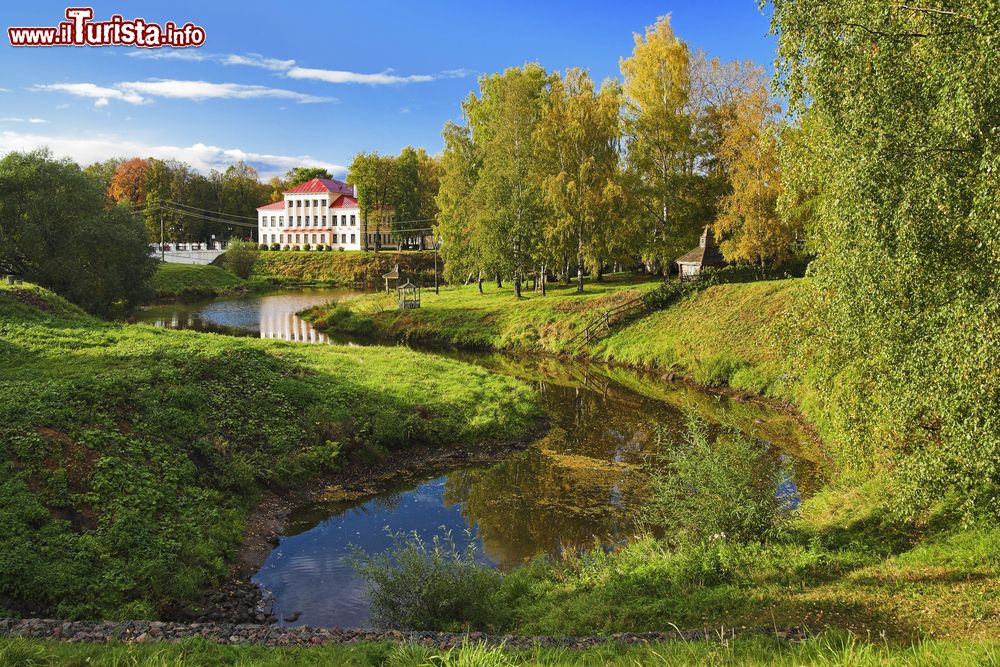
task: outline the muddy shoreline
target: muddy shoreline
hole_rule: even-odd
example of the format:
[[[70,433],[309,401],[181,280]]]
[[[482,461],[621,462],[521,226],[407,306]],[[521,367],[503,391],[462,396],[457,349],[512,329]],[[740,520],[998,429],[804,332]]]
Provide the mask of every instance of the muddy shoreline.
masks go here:
[[[341,472],[315,480],[298,489],[266,494],[257,504],[247,521],[241,544],[227,579],[219,586],[205,592],[198,602],[171,607],[162,614],[165,621],[188,623],[247,623],[270,624],[280,620],[271,613],[270,602],[251,578],[260,568],[277,545],[290,513],[295,507],[320,500],[325,496],[360,498],[374,496],[388,486],[450,470],[495,462],[510,454],[527,448],[549,429],[549,420],[545,418],[523,438],[509,443],[480,443],[443,448],[419,447],[403,452],[394,452],[392,458],[374,463],[350,462]]]

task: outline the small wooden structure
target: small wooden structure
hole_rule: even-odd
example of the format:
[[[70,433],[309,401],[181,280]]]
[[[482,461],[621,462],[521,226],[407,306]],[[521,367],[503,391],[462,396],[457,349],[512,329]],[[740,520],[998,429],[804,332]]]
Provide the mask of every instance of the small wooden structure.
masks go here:
[[[705,269],[710,267],[719,268],[727,265],[720,250],[715,242],[711,226],[705,226],[701,236],[699,246],[675,260],[678,267],[679,276],[681,280],[696,280]]]
[[[408,280],[406,283],[397,287],[397,295],[400,310],[420,308],[421,289]]]
[[[393,269],[382,276],[385,282],[385,290],[386,294],[389,294],[390,289],[390,280],[394,280],[397,281],[397,286],[401,276],[398,262]]]

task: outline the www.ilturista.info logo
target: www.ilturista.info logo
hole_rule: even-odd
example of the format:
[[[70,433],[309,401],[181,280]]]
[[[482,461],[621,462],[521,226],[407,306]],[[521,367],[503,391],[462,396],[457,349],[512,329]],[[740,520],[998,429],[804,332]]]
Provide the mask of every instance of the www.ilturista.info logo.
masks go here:
[[[172,47],[179,48],[201,46],[206,41],[205,29],[189,22],[180,27],[173,22],[167,22],[163,25],[149,22],[141,18],[126,20],[120,15],[112,15],[109,21],[92,21],[94,13],[91,7],[70,7],[65,10],[66,20],[53,27],[9,27],[7,31],[10,43],[14,47],[45,46],[132,46],[146,48]]]

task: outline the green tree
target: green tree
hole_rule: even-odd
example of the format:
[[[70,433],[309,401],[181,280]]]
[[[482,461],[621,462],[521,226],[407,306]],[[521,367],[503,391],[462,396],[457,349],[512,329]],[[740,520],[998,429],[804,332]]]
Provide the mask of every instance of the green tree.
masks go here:
[[[406,146],[395,159],[395,185],[392,189],[394,214],[391,226],[394,238],[398,241],[415,236],[422,240],[426,232],[421,228],[431,228],[438,211],[435,200],[440,184],[439,167],[436,160],[427,154],[423,148],[417,149]]]
[[[155,268],[155,261],[150,256],[140,220],[125,207],[107,209],[103,182],[85,173],[70,160],[55,160],[47,150],[40,150],[27,153],[10,153],[0,161],[0,272],[11,273],[49,288],[93,313],[108,314],[136,303],[144,294],[145,281]]]
[[[289,170],[285,176],[285,185],[284,189],[289,189],[301,184],[317,178],[330,180],[332,176],[328,170],[324,168],[314,167],[296,167]]]
[[[369,153],[361,152],[354,157],[348,171],[347,183],[357,186],[362,228],[361,238],[363,250],[368,251],[369,229],[374,235],[374,247],[376,251],[380,249],[382,233],[390,231],[390,220],[393,214],[392,205],[396,198],[397,176],[396,161],[393,156],[385,156],[375,152]]]
[[[500,276],[511,276],[516,296],[520,298],[522,281],[540,257],[544,231],[549,215],[540,184],[533,175],[537,153],[535,132],[540,120],[547,87],[554,80],[541,66],[533,63],[480,79],[480,97],[470,96],[465,103],[465,111],[481,163],[472,195],[475,201],[476,249],[482,256],[482,262]]]
[[[860,471],[885,470],[895,480],[900,508],[914,513],[944,499],[957,502],[967,518],[986,511],[995,518],[1000,510],[1000,304],[1000,205],[1000,108],[995,98],[1000,86],[1000,50],[996,47],[999,0],[962,0],[928,7],[870,0],[774,0],[773,30],[779,35],[779,82],[797,117],[815,117],[823,150],[812,153],[811,171],[823,182],[810,233],[816,254],[811,315],[822,337],[813,341],[822,373],[812,378],[824,397],[824,412],[843,467]]]
[[[221,212],[232,216],[236,219],[252,224],[251,219],[256,217],[258,207],[268,202],[270,198],[270,188],[266,185],[260,183],[257,171],[251,166],[241,161],[226,169],[222,176],[220,198]],[[257,232],[244,227],[229,225],[229,233],[237,233],[240,237],[251,236]]]
[[[440,187],[435,201],[440,211],[437,217],[435,232],[442,241],[441,251],[444,261],[444,278],[450,282],[460,282],[478,273],[481,277],[484,265],[476,248],[477,240],[475,233],[476,206],[472,196],[479,175],[479,157],[468,126],[450,122],[445,125],[443,132],[445,147],[441,159]]]
[[[546,229],[547,240],[566,249],[566,255],[574,258],[577,274],[577,291],[582,292],[585,266],[597,273],[613,253],[613,229],[623,194],[619,178],[620,90],[616,84],[607,81],[598,91],[584,70],[570,69],[563,78],[557,78],[551,83],[536,135],[539,156],[537,169],[545,200],[554,212],[552,223]]]

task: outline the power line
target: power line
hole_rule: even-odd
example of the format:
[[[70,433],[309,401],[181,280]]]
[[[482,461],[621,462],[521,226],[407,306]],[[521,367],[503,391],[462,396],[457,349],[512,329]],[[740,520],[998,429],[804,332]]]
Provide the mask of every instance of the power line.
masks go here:
[[[169,200],[161,200],[168,204],[189,209],[193,209],[202,212],[213,213],[217,215],[223,215],[256,221],[259,218],[251,216],[244,216],[236,214],[231,214],[217,211],[213,211]]]

